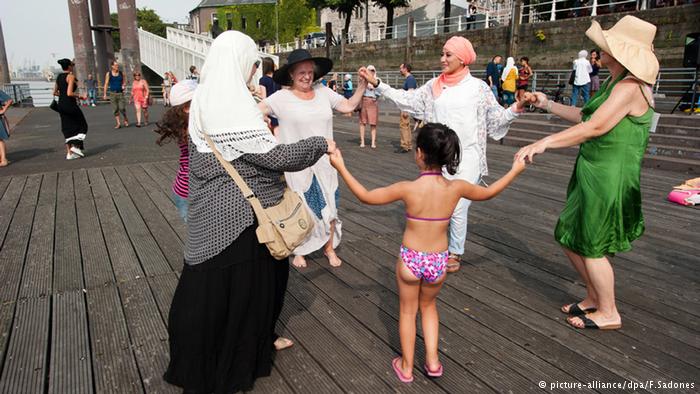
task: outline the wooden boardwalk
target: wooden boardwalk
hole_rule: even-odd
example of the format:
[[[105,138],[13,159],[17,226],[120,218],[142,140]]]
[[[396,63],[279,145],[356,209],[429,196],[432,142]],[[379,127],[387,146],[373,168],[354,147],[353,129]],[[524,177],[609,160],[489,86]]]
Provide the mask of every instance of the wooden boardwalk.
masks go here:
[[[400,348],[397,328],[398,300],[393,270],[404,222],[402,205],[371,207],[360,205],[343,185],[341,192],[342,243],[339,253],[345,264],[333,270],[321,255],[313,255],[306,270],[293,270],[281,322],[283,332],[297,345],[278,354],[272,376],[257,381],[255,392],[276,393],[423,393],[550,392],[551,384],[583,382],[582,392],[632,392],[631,388],[609,390],[606,385],[651,381],[655,384],[635,392],[697,392],[700,381],[700,245],[698,233],[700,210],[672,205],[663,200],[670,187],[688,177],[683,174],[644,169],[643,192],[647,231],[630,252],[614,258],[619,304],[625,326],[618,332],[578,331],[567,326],[558,306],[581,298],[585,290],[551,235],[563,202],[573,160],[570,156],[548,154],[539,158],[514,185],[495,200],[471,205],[469,235],[462,271],[449,277],[439,297],[441,359],[445,366],[445,376],[429,381],[421,372],[423,346],[419,337],[415,382],[410,385],[399,384],[389,364]],[[178,391],[160,378],[168,361],[167,315],[181,266],[185,229],[169,196],[177,161],[0,177],[0,393],[157,393]],[[350,168],[368,188],[416,176],[412,155],[393,153],[399,138],[396,128],[380,128],[379,150],[358,149],[355,119],[336,117],[337,139]],[[507,170],[515,148],[491,144],[488,155],[493,179]],[[694,384],[693,388],[666,390],[658,384]]]

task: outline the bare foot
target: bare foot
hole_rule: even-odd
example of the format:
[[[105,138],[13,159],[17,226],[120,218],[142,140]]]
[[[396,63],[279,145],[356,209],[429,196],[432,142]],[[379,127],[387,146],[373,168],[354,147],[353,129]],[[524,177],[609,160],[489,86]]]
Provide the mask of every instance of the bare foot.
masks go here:
[[[304,256],[298,255],[296,256],[295,256],[293,260],[292,265],[297,268],[306,268],[307,266],[306,260],[305,260]]]
[[[294,344],[290,339],[282,337],[278,337],[274,342],[274,346],[277,351],[280,351],[288,348],[294,345]]]
[[[621,328],[621,317],[617,312],[607,317],[598,311],[582,316],[571,316],[567,318],[567,322],[572,326],[579,329],[588,328],[595,328],[603,330],[613,330]]]
[[[324,251],[324,255],[328,258],[329,262],[332,267],[339,267],[342,263],[342,262],[333,249],[329,251]]]
[[[8,166],[10,162],[6,160],[5,161],[1,161],[0,163],[0,167],[4,167]]]
[[[566,314],[570,314],[576,316],[587,313],[590,313],[595,311],[597,307],[597,301],[587,298],[577,303],[566,304],[561,307],[560,311]]]

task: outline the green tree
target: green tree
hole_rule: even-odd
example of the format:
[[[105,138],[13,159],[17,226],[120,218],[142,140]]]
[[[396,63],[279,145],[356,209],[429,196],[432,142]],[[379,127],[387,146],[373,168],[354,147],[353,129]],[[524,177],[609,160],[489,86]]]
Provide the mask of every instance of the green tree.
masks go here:
[[[316,24],[316,10],[309,7],[304,0],[281,0],[278,5],[272,4],[246,4],[221,7],[217,8],[217,17],[221,28],[225,30],[232,29],[242,31],[258,42],[274,41],[277,33],[276,13],[279,15],[279,36],[280,42],[290,42],[295,38],[320,29]],[[280,7],[276,11],[275,7]]]
[[[356,8],[361,7],[362,0],[307,0],[307,4],[312,7],[318,9],[328,8],[339,13],[345,20],[343,31],[343,36],[348,37],[349,26],[350,26],[352,15]]]
[[[147,31],[162,37],[166,37],[166,25],[153,9],[145,8],[137,9],[137,26]],[[112,34],[114,49],[119,51],[121,47],[120,42],[120,35],[118,30],[114,30]],[[117,27],[119,26],[117,13],[111,13],[110,16],[112,26]]]
[[[385,38],[388,39],[393,38],[393,26],[394,12],[395,8],[400,7],[407,7],[410,0],[373,0],[375,5],[381,8],[385,8],[387,13],[386,26]]]

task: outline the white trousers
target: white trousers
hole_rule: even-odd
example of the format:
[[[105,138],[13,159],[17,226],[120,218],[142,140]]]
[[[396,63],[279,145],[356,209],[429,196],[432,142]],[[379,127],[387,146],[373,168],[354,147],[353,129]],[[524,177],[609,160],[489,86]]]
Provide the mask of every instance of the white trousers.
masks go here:
[[[449,234],[448,249],[450,253],[460,255],[464,254],[464,246],[467,238],[468,216],[468,211],[472,201],[462,197],[459,201],[451,217],[449,228]],[[455,175],[451,175],[444,172],[444,176],[449,179],[458,179],[466,181],[473,184],[479,184],[481,176],[479,165],[479,156],[478,152],[474,146],[466,148],[462,153],[462,158],[459,169]]]

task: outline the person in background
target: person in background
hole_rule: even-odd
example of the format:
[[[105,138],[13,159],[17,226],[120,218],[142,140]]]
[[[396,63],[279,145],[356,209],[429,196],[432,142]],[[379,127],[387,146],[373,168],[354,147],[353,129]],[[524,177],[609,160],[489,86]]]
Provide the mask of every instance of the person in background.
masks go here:
[[[173,84],[168,71],[164,75],[163,81],[161,85],[162,87],[163,102],[163,106],[166,107],[170,106],[170,95],[171,89]]]
[[[186,77],[186,79],[195,80],[195,81],[199,81],[199,73],[196,66],[192,65],[189,69],[190,74]]]
[[[411,117],[408,112],[402,110],[400,117],[400,148],[399,152],[404,153],[411,152],[413,143],[412,132],[410,125],[410,121]],[[406,91],[410,91],[417,88],[417,82],[415,78],[411,73],[412,69],[411,65],[407,63],[403,63],[400,67],[400,72],[405,78],[403,88]]]
[[[335,92],[337,92],[338,86],[337,73],[333,73],[331,78],[329,82],[328,83],[328,87]]]
[[[365,147],[364,139],[365,133],[365,126],[369,123],[371,130],[371,148],[376,150],[376,139],[378,116],[378,105],[377,101],[378,95],[374,88],[368,85],[363,95],[359,118],[360,130],[360,146],[361,148]],[[374,75],[376,75],[376,68],[372,65],[368,65],[366,69]]]
[[[59,113],[61,122],[61,130],[65,139],[66,155],[66,160],[71,160],[81,158],[85,156],[84,149],[84,142],[88,129],[88,125],[83,113],[78,104],[78,99],[85,99],[85,96],[80,96],[77,89],[77,77],[73,74],[74,64],[70,59],[63,58],[58,61],[62,68],[63,72],[57,76],[54,91],[54,96],[58,96],[57,106],[56,111]]]
[[[590,60],[592,71],[589,75],[591,80],[590,85],[590,97],[594,96],[596,92],[600,89],[600,85],[599,70],[601,67],[600,54],[597,49],[592,49],[590,52]]]
[[[502,64],[501,66],[502,57],[499,55],[495,55],[492,59],[492,61],[488,63],[486,71],[487,76],[486,81],[488,84],[497,100],[500,102],[500,96],[499,91],[501,87],[501,80]]]
[[[135,127],[147,126],[149,114],[148,112],[149,100],[149,88],[147,82],[142,79],[142,75],[139,71],[133,73],[134,81],[132,85],[130,102],[133,103],[135,109],[137,122]],[[142,124],[142,113],[145,124]]]
[[[97,81],[94,79],[92,74],[88,74],[88,78],[84,82],[85,87],[87,90],[88,105],[95,107],[96,105],[97,85]]]
[[[578,59],[573,62],[573,67],[575,75],[572,93],[571,105],[575,107],[577,105],[579,94],[583,96],[583,104],[585,105],[589,99],[589,91],[591,79],[590,75],[593,71],[591,64],[587,59],[588,53],[585,49],[578,52]]]
[[[343,86],[343,95],[346,99],[350,99],[353,95],[354,93],[351,74],[345,74],[344,79]],[[352,117],[352,112],[345,113],[346,118],[347,117]]]
[[[7,160],[6,147],[5,141],[10,138],[10,127],[8,119],[7,121],[6,113],[10,106],[12,105],[13,101],[10,96],[5,93],[4,91],[0,90],[0,167],[4,167],[10,164],[9,160]]]
[[[178,172],[172,186],[172,190],[175,203],[179,213],[184,222],[187,222],[189,183],[189,160],[188,137],[188,124],[190,108],[190,103],[198,84],[195,81],[187,80],[172,87],[170,100],[172,107],[166,111],[160,122],[157,122],[155,132],[160,135],[156,142],[159,146],[170,140],[175,140],[178,144],[180,152]]]
[[[506,61],[506,65],[503,71],[501,76],[503,95],[503,102],[506,107],[511,106],[515,102],[516,82],[518,73],[513,57],[508,57]]]
[[[116,124],[115,129],[119,129],[121,127],[122,123],[120,119],[120,114],[123,118],[123,123],[125,127],[129,127],[129,124],[126,113],[126,101],[124,95],[124,91],[126,86],[127,80],[122,71],[120,71],[118,62],[113,61],[111,65],[111,70],[105,74],[105,80],[103,90],[103,99],[106,100],[109,93],[109,99],[113,109],[113,113],[115,117]]]
[[[466,30],[472,30],[476,29],[474,22],[476,21],[476,17],[477,9],[470,0],[467,2],[468,6],[467,7],[465,16],[467,24],[466,25]]]
[[[265,93],[265,98],[270,96],[276,92],[281,89],[281,86],[274,81],[272,77],[274,72],[276,68],[273,59],[266,57],[262,59],[262,64],[263,76],[260,78],[259,83],[260,85],[265,87],[266,95]],[[276,132],[279,125],[279,122],[277,118],[270,116],[269,118],[270,122],[269,126],[273,134],[277,135]]]
[[[516,94],[516,100],[518,101],[522,100],[524,93],[528,90],[529,86],[529,79],[534,74],[529,64],[529,57],[521,57],[520,62],[521,67],[518,72],[518,78],[516,82],[517,91]]]
[[[173,85],[178,83],[179,82],[176,76],[175,75],[172,71],[170,71],[168,72],[171,79],[171,84]]]

